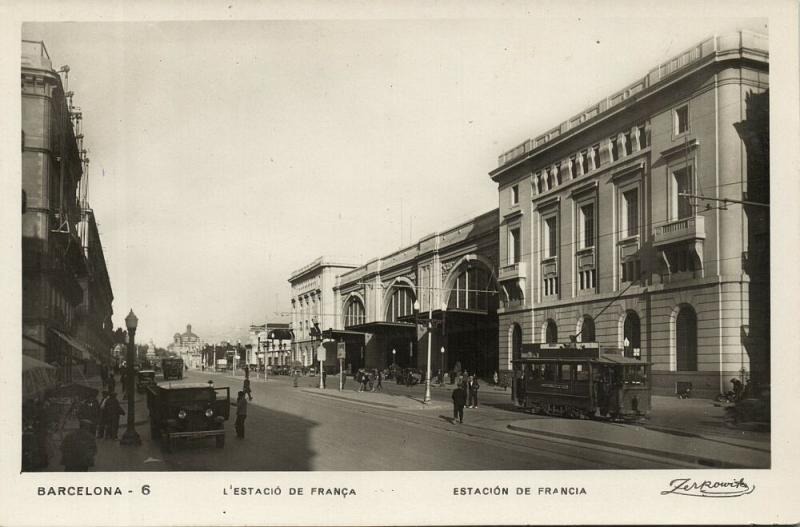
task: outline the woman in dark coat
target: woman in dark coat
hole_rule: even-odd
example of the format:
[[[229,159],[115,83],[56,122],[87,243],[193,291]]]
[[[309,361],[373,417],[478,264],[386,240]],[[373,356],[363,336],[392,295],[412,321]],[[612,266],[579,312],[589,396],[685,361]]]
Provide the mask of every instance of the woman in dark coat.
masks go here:
[[[118,434],[120,415],[126,415],[117,398],[116,392],[111,392],[104,408],[104,412],[108,426],[107,435],[112,439],[117,440]]]

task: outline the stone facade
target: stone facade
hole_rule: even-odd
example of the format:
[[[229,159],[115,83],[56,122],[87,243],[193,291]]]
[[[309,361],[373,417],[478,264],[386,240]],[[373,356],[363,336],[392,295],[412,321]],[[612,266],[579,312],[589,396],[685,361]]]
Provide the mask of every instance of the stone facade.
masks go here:
[[[85,365],[111,362],[111,321],[113,296],[93,212],[81,196],[81,188],[88,166],[81,127],[82,113],[72,103],[72,93],[67,91],[59,74],[68,74],[67,66],[55,72],[43,41],[23,41],[21,63],[21,156],[23,208],[22,217],[22,346],[24,354],[58,366],[61,381],[71,381],[73,365],[79,363]]]
[[[497,365],[496,287],[498,216],[496,209],[447,230],[424,237],[414,244],[380,258],[376,258],[338,277],[335,328],[341,329],[330,336],[346,343],[346,368],[353,370],[360,368],[413,367],[426,371],[428,331],[431,337],[431,370],[451,370],[458,361],[462,367],[490,377]],[[415,301],[419,310],[414,312]]]
[[[696,395],[713,395],[730,388],[729,379],[745,375],[759,382],[769,381],[769,249],[768,208],[741,202],[768,202],[768,57],[766,36],[743,32],[708,39],[649,72],[646,76],[549,131],[500,156],[498,168],[489,174],[499,187],[500,217],[499,238],[501,301],[499,313],[500,367],[507,372],[522,342],[568,341],[570,334],[611,347],[622,347],[652,363],[652,380],[656,393],[674,393],[677,382],[691,382]]]
[[[200,368],[202,360],[202,355],[203,343],[199,336],[193,333],[191,324],[187,324],[185,333],[176,333],[173,337],[173,342],[167,346],[168,352],[176,354],[183,360],[185,365],[191,368]]]
[[[294,336],[292,347],[291,362],[309,366],[316,361],[316,349],[321,341],[311,333],[316,322],[321,330],[334,327],[336,318],[335,313],[336,305],[334,289],[337,275],[354,268],[356,266],[342,260],[328,257],[319,257],[309,264],[293,272],[288,280],[291,286],[292,321],[291,326]]]

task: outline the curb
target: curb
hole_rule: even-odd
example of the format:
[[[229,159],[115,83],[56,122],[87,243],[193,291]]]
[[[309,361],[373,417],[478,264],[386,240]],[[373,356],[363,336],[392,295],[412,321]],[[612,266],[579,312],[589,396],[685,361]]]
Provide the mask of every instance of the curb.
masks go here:
[[[364,401],[336,395],[313,391],[304,388],[302,391],[309,394],[349,402],[356,404],[361,404],[378,407],[402,410],[415,409],[441,409],[442,405],[426,405],[421,402],[412,407],[399,406],[381,402],[373,401]]]
[[[506,426],[511,431],[519,432],[534,436],[543,436],[580,442],[622,450],[634,451],[645,454],[660,457],[667,457],[709,468],[735,468],[740,469],[749,467],[716,459],[708,458],[686,454],[648,448],[644,447],[627,445],[594,439],[574,436],[552,432],[539,430],[533,431],[529,429],[510,424]]]

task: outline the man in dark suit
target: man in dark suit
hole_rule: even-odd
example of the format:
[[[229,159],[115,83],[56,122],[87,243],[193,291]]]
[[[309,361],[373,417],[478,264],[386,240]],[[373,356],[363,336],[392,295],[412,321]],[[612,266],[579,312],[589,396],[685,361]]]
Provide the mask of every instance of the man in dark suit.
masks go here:
[[[463,411],[466,404],[467,398],[466,392],[462,384],[457,384],[452,393],[453,407],[453,423],[458,419],[459,423],[463,423]]]

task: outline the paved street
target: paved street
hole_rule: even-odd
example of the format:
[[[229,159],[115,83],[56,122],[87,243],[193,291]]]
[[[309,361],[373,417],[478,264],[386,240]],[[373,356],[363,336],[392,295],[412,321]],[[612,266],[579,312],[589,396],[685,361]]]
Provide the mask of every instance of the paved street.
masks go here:
[[[149,428],[145,423],[147,412],[142,400],[137,406],[138,430],[143,440],[141,448],[127,448],[110,441],[101,441],[95,470],[213,470],[301,471],[316,470],[463,470],[661,468],[697,467],[697,462],[685,456],[645,449],[591,442],[579,437],[568,437],[575,432],[551,433],[578,421],[562,419],[540,420],[548,427],[544,434],[514,426],[542,419],[512,410],[507,393],[488,386],[483,390],[480,409],[465,409],[465,424],[451,424],[450,388],[434,388],[432,405],[422,406],[423,385],[410,388],[386,381],[384,393],[358,393],[356,384],[350,378],[343,392],[337,391],[337,378],[329,376],[327,390],[319,391],[319,377],[303,377],[295,389],[289,377],[271,377],[266,382],[255,378],[252,383],[254,399],[249,406],[245,439],[237,440],[233,428],[233,416],[227,424],[227,444],[223,450],[215,448],[212,440],[197,441],[181,446],[171,453],[165,453],[149,436]],[[191,372],[183,382],[203,382],[212,378],[217,386],[230,386],[233,398],[243,379],[225,374]],[[621,426],[609,423],[588,423],[610,430]]]

